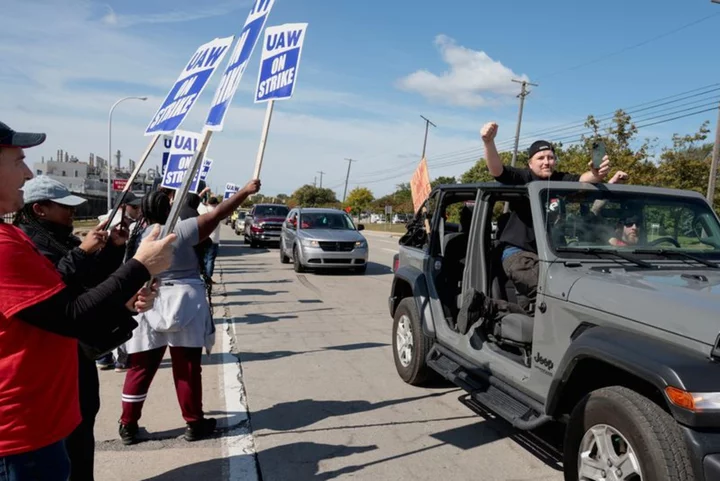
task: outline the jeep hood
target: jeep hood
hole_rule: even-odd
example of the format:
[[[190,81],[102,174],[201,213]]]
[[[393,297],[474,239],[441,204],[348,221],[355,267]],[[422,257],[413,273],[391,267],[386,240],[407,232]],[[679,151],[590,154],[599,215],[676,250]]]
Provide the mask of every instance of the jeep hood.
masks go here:
[[[607,273],[590,271],[574,283],[568,294],[569,301],[603,311],[710,345],[714,343],[720,331],[720,269],[668,270],[649,270],[627,271],[620,269]]]

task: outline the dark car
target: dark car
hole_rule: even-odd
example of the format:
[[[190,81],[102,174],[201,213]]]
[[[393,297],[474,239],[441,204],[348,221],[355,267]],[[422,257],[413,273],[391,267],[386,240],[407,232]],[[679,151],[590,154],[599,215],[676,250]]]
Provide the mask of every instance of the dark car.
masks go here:
[[[246,243],[250,244],[252,248],[267,244],[279,244],[282,227],[283,223],[289,212],[289,208],[281,204],[257,204],[252,209],[249,215],[246,217],[244,238]]]

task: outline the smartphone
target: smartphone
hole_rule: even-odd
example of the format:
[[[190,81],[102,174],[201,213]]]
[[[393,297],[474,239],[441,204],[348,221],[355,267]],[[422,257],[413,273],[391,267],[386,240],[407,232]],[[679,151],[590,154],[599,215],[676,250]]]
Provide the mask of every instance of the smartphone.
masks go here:
[[[606,148],[604,142],[598,140],[593,142],[592,147],[592,157],[593,167],[597,170],[603,162],[603,159],[606,154]]]

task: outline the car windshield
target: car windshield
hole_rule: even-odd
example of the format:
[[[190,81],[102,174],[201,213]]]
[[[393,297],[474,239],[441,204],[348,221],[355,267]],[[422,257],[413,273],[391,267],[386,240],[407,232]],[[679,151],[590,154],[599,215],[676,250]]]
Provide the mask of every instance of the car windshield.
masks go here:
[[[541,198],[547,200],[544,204],[545,223],[552,251],[607,251],[653,254],[684,253],[706,257],[720,254],[720,225],[714,213],[703,200],[689,197],[603,190],[583,191],[561,189],[548,189],[541,194]]]
[[[288,208],[284,206],[257,206],[255,210],[255,216],[272,217],[286,217],[289,212]]]
[[[241,219],[245,219],[245,218],[247,214],[246,212],[242,212],[238,214],[238,218]]]
[[[355,227],[352,221],[346,214],[338,213],[302,213],[300,222],[301,224],[301,229],[323,229],[346,230],[355,230]]]

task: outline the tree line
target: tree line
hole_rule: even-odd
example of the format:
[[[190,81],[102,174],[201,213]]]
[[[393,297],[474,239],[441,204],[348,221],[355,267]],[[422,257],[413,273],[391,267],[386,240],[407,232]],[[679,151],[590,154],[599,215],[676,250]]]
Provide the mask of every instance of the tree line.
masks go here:
[[[608,127],[601,127],[600,122],[593,116],[588,116],[585,126],[591,133],[581,137],[580,141],[567,146],[560,142],[555,144],[558,161],[557,170],[580,174],[586,171],[590,160],[593,140],[600,139],[605,142],[607,155],[612,159],[612,168],[608,180],[618,169],[629,173],[629,184],[649,185],[695,191],[705,195],[709,178],[713,144],[709,137],[709,121],[703,122],[695,133],[683,135],[675,133],[672,138],[672,145],[661,149],[659,154],[655,154],[658,139],[638,139],[638,130],[630,115],[618,109]],[[386,206],[390,205],[395,213],[413,214],[412,194],[409,183],[400,183],[393,193],[377,198],[367,187],[358,187],[349,192],[345,203],[338,200],[334,191],[309,185],[302,186],[290,196],[283,196],[282,202],[292,207],[297,206],[331,207],[345,209],[356,215],[366,212],[383,213]],[[482,157],[472,167],[457,177],[436,177],[431,185],[462,183],[494,182]],[[520,151],[515,165],[522,166],[527,163],[527,153]],[[503,162],[509,164],[513,154],[504,151],[501,155]],[[714,210],[720,210],[720,197],[716,193],[714,200]]]

